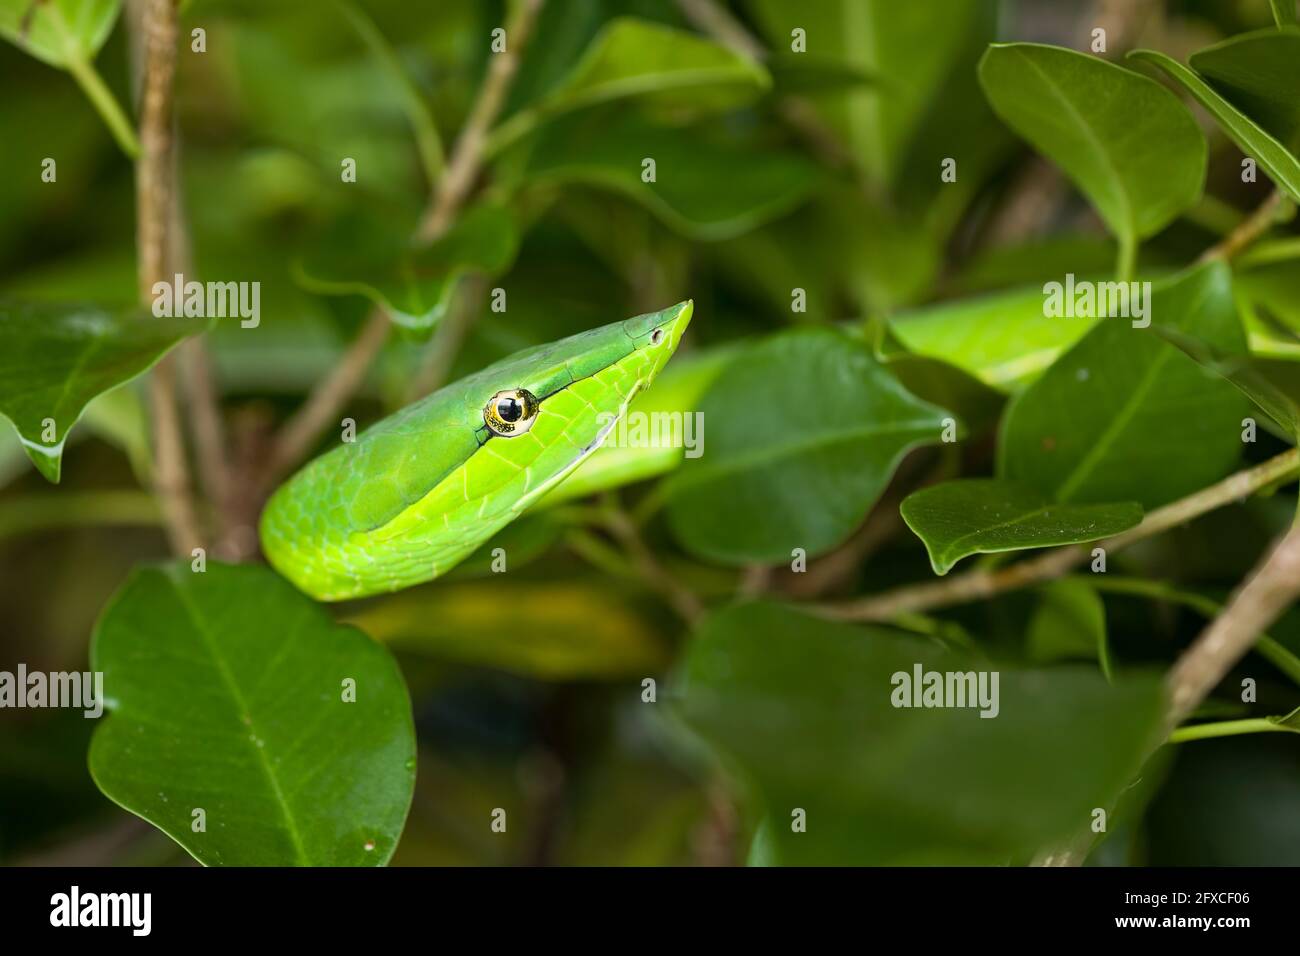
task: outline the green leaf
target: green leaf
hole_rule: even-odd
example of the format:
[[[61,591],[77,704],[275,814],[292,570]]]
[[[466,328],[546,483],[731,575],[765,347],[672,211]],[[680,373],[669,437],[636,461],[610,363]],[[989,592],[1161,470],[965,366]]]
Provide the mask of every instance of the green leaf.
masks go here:
[[[1246,331],[1251,353],[1264,357],[1294,359],[1300,357],[1300,243],[1291,238],[1273,242],[1264,242],[1252,247],[1249,253],[1234,260],[1234,286],[1241,318]]]
[[[1266,718],[1272,723],[1278,726],[1279,728],[1293,732],[1300,733],[1300,707],[1297,707],[1285,715]]]
[[[0,0],[0,35],[34,57],[56,68],[68,68],[71,64],[88,62],[93,59],[109,35],[120,11],[122,0]]]
[[[1151,328],[1135,328],[1128,318],[1105,318],[1010,404],[1000,438],[998,476],[1028,484],[1056,501],[1089,503],[1136,500],[1149,510],[1216,481],[1230,470],[1241,455],[1240,424],[1245,407],[1242,398],[1169,345],[1153,329],[1158,325],[1189,334],[1236,354],[1245,350],[1244,338],[1235,314],[1229,269],[1221,263],[1210,263],[1153,285],[1146,301]]]
[[[674,118],[731,109],[751,102],[772,84],[765,68],[748,58],[701,36],[648,21],[623,17],[612,20],[595,36],[570,74],[538,104],[522,111],[500,126],[489,139],[488,151],[492,154],[535,129],[542,122],[578,109],[634,97],[642,108]]]
[[[658,106],[678,110],[723,110],[750,102],[771,83],[764,68],[752,60],[697,34],[634,18],[616,18],[597,35],[567,78],[550,94],[543,109],[549,112],[574,109],[633,96]]]
[[[110,714],[96,729],[89,754],[90,773],[108,798],[163,830],[204,865],[384,865],[393,853],[412,797],[416,749],[410,702],[400,673],[390,654],[354,628],[335,624],[324,611],[263,566],[210,564],[203,574],[177,563],[137,569],[105,608],[92,640],[92,670],[101,671]],[[206,830],[195,832],[197,809],[204,810]]]
[[[1039,603],[1030,620],[1027,633],[1027,649],[1030,659],[1037,662],[1053,662],[1080,658],[1097,660],[1106,679],[1113,682],[1113,672],[1108,644],[1104,603],[1098,593],[1087,581],[1080,578],[1066,578],[1048,583],[1039,589]]]
[[[933,4],[898,3],[893,0],[821,0],[813,4],[794,4],[781,0],[750,0],[755,19],[783,60],[838,61],[846,72],[881,78],[878,86],[854,88],[816,100],[819,113],[844,142],[863,170],[871,177],[888,184],[904,178],[908,149],[915,143],[944,87],[972,51],[993,35],[997,6],[987,0],[937,0]],[[794,29],[803,30],[807,52],[790,53]],[[958,150],[959,162],[966,162]]]
[[[711,615],[686,649],[679,708],[686,721],[755,780],[774,824],[771,832],[782,864],[984,864],[1022,862],[1044,847],[1087,830],[1093,807],[1110,807],[1137,774],[1158,731],[1163,704],[1157,675],[1125,676],[1111,688],[1093,666],[1016,671],[998,664],[998,717],[981,719],[978,707],[921,708],[893,706],[903,676],[929,672],[990,672],[990,661],[969,659],[881,628],[859,628],[808,617],[789,607],[745,604]],[[807,832],[791,832],[791,813],[796,807],[806,811]]]
[[[469,272],[481,272],[494,277],[509,268],[518,250],[518,234],[512,218],[503,207],[485,205],[472,208],[440,239],[424,247],[366,249],[329,242],[322,251],[297,263],[295,273],[300,285],[308,291],[329,295],[361,294],[386,311],[397,325],[424,332],[438,323],[448,311],[458,279]]]
[[[904,353],[886,356],[886,367],[910,393],[923,400],[953,412],[965,426],[970,435],[977,435],[996,426],[1006,402],[1004,395],[984,384],[964,371],[943,361]]]
[[[1300,442],[1300,366],[1293,361],[1272,359],[1225,352],[1202,340],[1175,330],[1157,329],[1159,334],[1203,367],[1230,383],[1282,428],[1293,443]]]
[[[979,65],[979,79],[995,112],[1034,147],[1063,169],[1090,200],[1113,234],[1129,245],[1160,230],[1200,198],[1205,176],[1207,143],[1189,110],[1173,94],[1155,81],[1093,56],[1057,47],[1026,43],[992,44]]]
[[[1106,235],[1071,234],[1039,236],[973,252],[970,258],[950,280],[946,287],[952,294],[963,296],[1030,285],[1040,285],[1071,272],[1086,278],[1108,278],[1116,258],[1116,243]]]
[[[944,575],[961,559],[975,553],[995,553],[1095,541],[1135,527],[1142,520],[1143,508],[1132,502],[1081,505],[1058,504],[1030,487],[994,479],[965,479],[946,482],[916,491],[903,501],[900,510],[905,522],[925,543],[935,574]]]
[[[1300,202],[1300,162],[1284,145],[1231,104],[1191,70],[1161,52],[1149,50],[1134,50],[1127,55],[1153,64],[1187,90],[1216,120],[1224,132],[1242,151],[1256,160],[1278,187],[1288,194],[1292,200]]]
[[[1269,29],[1238,35],[1193,54],[1190,58],[1190,65],[1238,108],[1293,151],[1300,141],[1300,29],[1294,26],[1281,29]]]
[[[1044,294],[1041,288],[1028,288],[930,305],[890,317],[889,330],[910,352],[954,364],[993,388],[1009,390],[1026,382],[1049,366],[1061,352],[1077,342],[1096,323],[1094,318],[1048,318],[1044,313]]]
[[[492,667],[540,680],[616,680],[658,672],[666,664],[666,645],[623,595],[610,590],[608,584],[597,586],[575,582],[516,583],[510,588],[509,600],[503,601],[500,585],[489,580],[415,589],[373,602],[348,619],[395,650],[463,663]]]
[[[584,185],[625,195],[644,206],[668,226],[690,238],[712,241],[739,235],[790,210],[809,194],[820,178],[820,168],[799,153],[769,149],[711,135],[706,130],[653,127],[633,114],[612,115],[603,111],[551,123],[527,144],[526,158],[515,172],[516,179],[530,188],[560,185]],[[654,182],[646,182],[646,160],[654,161]]]
[[[10,418],[30,459],[50,482],[59,482],[65,438],[91,399],[141,374],[185,336],[205,330],[201,320],[153,317],[134,309],[109,309],[94,305],[0,302],[0,413]]]
[[[678,539],[692,552],[725,563],[789,561],[793,548],[802,548],[810,557],[840,544],[864,518],[906,451],[919,445],[939,441],[948,413],[911,395],[880,365],[863,343],[831,329],[810,329],[773,336],[744,352],[724,369],[699,406],[705,429],[702,456],[688,460],[664,485],[670,525]]]
[[[1276,24],[1280,27],[1297,24],[1296,0],[1270,0],[1270,4]]]

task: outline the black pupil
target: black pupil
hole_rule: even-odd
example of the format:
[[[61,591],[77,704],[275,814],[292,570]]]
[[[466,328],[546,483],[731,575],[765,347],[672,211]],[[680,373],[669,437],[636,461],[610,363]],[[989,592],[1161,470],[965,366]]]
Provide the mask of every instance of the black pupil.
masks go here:
[[[504,422],[513,423],[522,418],[524,411],[523,403],[513,397],[498,399],[496,408],[498,416]]]

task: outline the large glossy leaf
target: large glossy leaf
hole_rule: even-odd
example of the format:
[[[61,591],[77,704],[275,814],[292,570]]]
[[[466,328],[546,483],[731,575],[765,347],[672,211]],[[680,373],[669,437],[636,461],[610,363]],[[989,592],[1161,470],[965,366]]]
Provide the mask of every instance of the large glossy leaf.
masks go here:
[[[807,196],[821,177],[817,166],[799,153],[763,148],[714,136],[705,130],[650,126],[634,114],[613,115],[600,111],[550,123],[528,143],[526,159],[515,174],[526,186],[584,185],[625,195],[646,207],[670,227],[690,237],[705,240],[724,239],[749,230],[788,211]],[[645,181],[646,160],[654,160],[654,182]]]
[[[779,605],[745,605],[709,617],[689,647],[683,669],[680,710],[688,723],[738,764],[759,786],[770,818],[776,861],[785,864],[1021,863],[1044,846],[1088,829],[1093,808],[1110,806],[1138,772],[1162,716],[1160,683],[1156,676],[1127,676],[1111,688],[1094,666],[1024,671],[944,652],[933,645],[877,628],[860,628],[814,619]],[[896,674],[913,675],[917,666],[928,672],[998,672],[998,715],[981,719],[978,708],[906,708],[893,706]],[[792,832],[793,810],[806,811],[806,832]]]
[[[1191,70],[1164,54],[1154,50],[1137,50],[1130,53],[1130,57],[1149,62],[1161,70],[1189,92],[1216,120],[1225,134],[1245,153],[1256,160],[1278,187],[1287,193],[1295,201],[1300,202],[1300,160],[1273,136],[1234,106]]]
[[[297,276],[302,286],[310,291],[331,295],[361,294],[388,312],[395,323],[413,330],[427,330],[444,318],[459,278],[472,271],[496,276],[512,264],[518,247],[518,234],[511,215],[499,206],[479,206],[469,211],[446,235],[428,246],[382,251],[334,244],[298,264]]]
[[[812,555],[833,548],[852,532],[878,497],[903,454],[917,445],[939,441],[947,412],[912,396],[878,363],[864,344],[837,331],[822,329],[780,334],[755,346],[728,364],[700,404],[706,436],[701,457],[690,459],[665,483],[670,524],[679,540],[697,554],[728,563],[788,561],[794,547]]]
[[[625,597],[603,585],[598,587],[577,582],[509,583],[507,600],[503,600],[502,581],[509,582],[510,554],[506,552],[507,571],[491,580],[415,589],[369,604],[348,619],[376,638],[399,651],[426,655],[439,659],[492,667],[543,680],[619,679],[658,673],[666,662],[666,645]]]
[[[63,448],[68,433],[92,399],[142,373],[185,336],[205,330],[203,320],[191,318],[157,318],[134,309],[111,309],[85,304],[30,304],[0,302],[0,412],[11,420],[30,458],[48,481],[59,482]]]
[[[1036,287],[936,304],[900,313],[890,319],[890,331],[912,353],[942,360],[965,370],[988,385],[1006,390],[1024,383],[1049,366],[1062,351],[1077,342],[1095,324],[1092,318],[1051,318],[1044,315],[1044,292]]]
[[[1154,285],[1148,304],[1151,327],[1135,328],[1128,318],[1105,318],[1013,402],[1004,421],[999,450],[999,476],[1030,485],[1054,500],[1085,503],[1135,500],[1150,509],[1215,481],[1232,468],[1241,453],[1240,424],[1246,405],[1238,394],[1163,340],[1154,328],[1159,325],[1184,332],[1234,354],[1244,351],[1244,338],[1235,314],[1229,269],[1221,263],[1211,263]]]
[[[263,566],[210,564],[201,574],[182,563],[137,569],[105,609],[92,640],[92,670],[101,671],[110,712],[92,739],[89,761],[94,780],[110,799],[156,825],[206,865],[384,865],[396,846],[411,799],[415,775],[415,739],[409,699],[399,670],[387,651],[354,628],[335,624],[323,610]],[[203,810],[204,828],[199,830],[195,810]]]
[[[1143,508],[1132,502],[1082,505],[1056,503],[1030,487],[995,479],[966,479],[946,482],[917,491],[903,500],[900,511],[907,524],[925,543],[934,571],[943,576],[961,558],[978,553],[995,553],[1092,541],[1122,532],[1140,523]]]
[[[1300,141],[1300,26],[1291,26],[1281,29],[1267,29],[1239,35],[1192,54],[1190,65],[1243,112],[1293,151]]]
[[[0,0],[0,34],[33,56],[55,67],[66,68],[92,60],[109,35],[122,5],[121,0]]]
[[[1148,78],[1085,53],[1032,43],[993,44],[979,65],[979,79],[995,111],[1013,129],[1065,171],[1090,200],[1114,234],[1130,242],[1154,234],[1200,198],[1205,176],[1206,148],[1204,137],[1188,109],[1168,90]]]

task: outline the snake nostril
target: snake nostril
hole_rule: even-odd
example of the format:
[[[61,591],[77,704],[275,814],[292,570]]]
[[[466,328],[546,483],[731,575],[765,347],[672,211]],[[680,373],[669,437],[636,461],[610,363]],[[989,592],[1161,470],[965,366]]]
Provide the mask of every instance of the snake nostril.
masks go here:
[[[661,328],[656,328],[652,333],[650,337],[650,343],[653,345],[657,345],[661,343],[665,336],[665,331]]]

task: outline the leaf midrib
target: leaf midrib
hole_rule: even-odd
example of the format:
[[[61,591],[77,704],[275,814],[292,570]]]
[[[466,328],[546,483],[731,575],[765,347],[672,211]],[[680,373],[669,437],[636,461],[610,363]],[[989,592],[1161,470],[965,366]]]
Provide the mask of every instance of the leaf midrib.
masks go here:
[[[1023,60],[1040,76],[1055,99],[1064,105],[1071,116],[1085,133],[1085,137],[1091,144],[1112,177],[1128,229],[1128,238],[1135,238],[1137,234],[1136,222],[1131,201],[1119,171],[1102,143],[1084,117],[1052,79],[1034,60],[1021,51],[1017,51]]]
[[[959,537],[942,550],[945,558],[951,558],[954,550],[963,548],[968,541],[999,530],[1017,525],[1029,520],[1046,514],[1053,509],[1062,510],[1076,514],[1092,506],[1066,503],[1048,502],[1040,506],[1008,520],[987,526]],[[945,566],[949,568],[968,553],[964,551],[954,559],[945,561]],[[1031,544],[1024,547],[1047,546],[1060,542],[1045,542],[1040,545]],[[1019,550],[1022,548],[1013,546],[1001,550]]]
[[[1161,349],[1148,367],[1139,386],[1131,391],[1119,414],[1113,417],[1098,439],[1064,482],[1058,486],[1055,497],[1061,501],[1066,501],[1097,467],[1103,456],[1109,452],[1120,431],[1127,428],[1137,413],[1139,406],[1154,386],[1160,373],[1176,353],[1172,347]],[[1209,292],[1209,286],[1203,286],[1187,309],[1188,314],[1194,313],[1201,308]]]
[[[229,693],[243,722],[248,728],[253,737],[260,738],[251,710],[212,638],[205,627],[197,609],[183,588],[178,585],[172,573],[163,573],[165,578],[185,610]],[[299,863],[305,866],[310,864],[302,839],[284,793],[263,749],[254,744],[249,744],[267,780],[273,797],[279,809]]]

